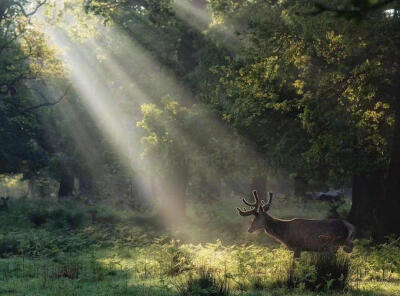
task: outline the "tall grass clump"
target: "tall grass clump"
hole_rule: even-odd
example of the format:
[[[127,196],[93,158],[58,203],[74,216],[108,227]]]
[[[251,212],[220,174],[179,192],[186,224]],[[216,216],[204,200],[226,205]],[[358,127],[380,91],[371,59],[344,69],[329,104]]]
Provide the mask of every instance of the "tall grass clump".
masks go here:
[[[177,289],[179,293],[179,296],[230,296],[230,291],[228,282],[226,278],[222,279],[218,278],[216,274],[206,267],[202,267],[198,269],[196,276],[190,273],[186,282],[178,285]]]
[[[160,266],[164,274],[171,276],[176,276],[180,274],[193,268],[192,258],[190,254],[180,245],[179,241],[173,240],[163,245],[161,248]]]
[[[350,276],[350,260],[347,256],[340,254],[336,255],[325,253],[320,253],[318,254],[308,254],[307,256],[303,256],[295,265],[295,271],[289,270],[287,284],[288,287],[304,288],[313,291],[342,291],[348,288]]]

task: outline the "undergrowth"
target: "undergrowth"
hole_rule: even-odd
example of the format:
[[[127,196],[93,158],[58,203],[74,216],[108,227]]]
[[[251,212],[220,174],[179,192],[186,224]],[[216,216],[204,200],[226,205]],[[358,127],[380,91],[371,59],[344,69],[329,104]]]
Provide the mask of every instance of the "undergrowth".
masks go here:
[[[400,241],[392,239],[386,244],[377,245],[368,240],[358,241],[352,254],[339,253],[338,258],[326,258],[304,253],[296,265],[295,278],[290,288],[286,287],[293,253],[275,243],[270,243],[263,233],[251,237],[245,231],[247,221],[228,214],[228,210],[217,203],[206,218],[206,211],[201,213],[202,218],[190,214],[185,228],[166,231],[136,223],[135,214],[110,208],[103,204],[96,206],[99,217],[106,217],[93,222],[88,212],[94,208],[81,203],[70,201],[59,202],[44,200],[14,200],[7,212],[0,212],[0,294],[13,295],[188,295],[316,295],[313,293],[332,295],[400,295],[399,279],[400,269]],[[222,240],[206,238],[206,233],[210,236],[221,227],[229,227],[229,235],[221,234]],[[282,217],[290,205],[286,200],[282,207],[277,206],[276,215]],[[221,217],[215,217],[218,208],[222,212]],[[191,239],[196,233],[200,234],[196,241]],[[321,208],[317,204],[310,212]],[[217,223],[210,231],[210,223]]]
[[[194,275],[190,272],[186,281],[182,283],[177,285],[177,289],[180,296],[230,296],[230,291],[229,286],[227,278],[219,278],[214,272],[209,269],[205,267],[201,267],[197,270],[197,274]]]
[[[323,254],[308,254],[302,257],[295,265],[294,273],[289,273],[289,275],[286,283],[288,287],[293,287],[304,288],[313,291],[325,291],[327,292],[335,290],[343,291],[348,288],[350,277],[350,259],[345,255],[340,252],[336,256],[331,254],[321,253]]]

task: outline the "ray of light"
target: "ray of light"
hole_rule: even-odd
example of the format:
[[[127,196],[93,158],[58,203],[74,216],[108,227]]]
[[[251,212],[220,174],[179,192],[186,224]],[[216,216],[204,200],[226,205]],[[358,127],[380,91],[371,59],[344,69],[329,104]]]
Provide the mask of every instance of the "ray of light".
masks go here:
[[[142,149],[139,145],[141,134],[136,126],[136,122],[125,105],[121,105],[119,100],[115,99],[116,91],[120,88],[124,88],[124,95],[127,101],[137,106],[143,103],[153,103],[155,97],[159,98],[163,94],[172,94],[183,99],[183,103],[191,107],[195,102],[192,95],[176,77],[173,72],[159,64],[150,54],[132,39],[116,28],[112,30],[122,41],[119,48],[119,57],[108,54],[106,59],[99,61],[94,54],[96,49],[101,45],[97,41],[91,40],[81,45],[72,42],[64,31],[48,28],[47,33],[57,47],[64,49],[62,57],[70,72],[70,78],[75,89],[80,95],[90,114],[95,120],[100,129],[105,132],[115,150],[126,165],[127,170],[136,171],[146,171],[153,177],[155,173],[147,171],[151,168],[158,164],[145,163],[138,157]],[[184,194],[180,192],[176,192],[177,188],[171,188],[173,184],[163,184],[164,188],[157,192],[164,202],[162,206],[171,212],[180,205],[173,204],[171,200],[166,200],[173,194]],[[175,139],[184,139],[188,141],[196,141],[193,137],[182,131],[179,126],[162,122]],[[210,121],[213,126],[220,134],[229,133],[218,120],[210,114]],[[151,77],[149,82],[142,79],[133,80],[137,72],[129,70],[136,67],[144,65],[143,70],[146,78]],[[208,140],[209,134],[196,135],[199,142]],[[182,147],[183,157],[188,156],[191,152]],[[140,182],[145,185],[144,177]]]
[[[140,135],[134,131],[138,130],[135,123],[124,110],[121,110],[117,100],[113,100],[113,91],[112,87],[103,75],[106,73],[96,72],[96,59],[90,56],[90,53],[71,42],[65,34],[53,32],[49,33],[54,43],[61,48],[70,48],[64,51],[63,56],[64,61],[68,66],[70,73],[70,78],[76,91],[80,96],[90,114],[97,124],[100,129],[104,131],[115,151],[117,151],[122,163],[126,164],[126,170],[132,169],[139,170],[143,169],[143,163],[139,160],[140,148],[137,143],[140,143]],[[143,184],[147,182],[141,180]]]
[[[67,48],[63,53],[62,57],[70,72],[70,79],[76,91],[80,96],[90,114],[95,120],[100,129],[103,130],[113,147],[128,170],[139,172],[138,176],[142,189],[148,189],[146,177],[143,172],[157,165],[147,164],[139,156],[142,149],[139,144],[141,135],[136,126],[136,120],[133,120],[130,113],[119,105],[119,101],[114,99],[115,87],[108,75],[113,74],[124,77],[120,82],[130,83],[123,70],[121,69],[110,59],[104,66],[112,72],[103,71],[99,68],[98,61],[93,55],[93,45],[87,44],[83,47],[71,42],[65,33],[58,31],[52,30],[48,32],[51,37],[54,44],[61,48]],[[156,191],[163,202],[161,207],[167,214],[166,221],[171,222],[176,215],[175,211],[179,206],[174,199],[170,198],[176,194],[184,194],[176,192],[172,184],[165,183],[162,183],[163,189]],[[140,105],[146,97],[138,88],[129,99]],[[139,96],[144,98],[139,98],[138,102],[134,100]],[[150,172],[151,178],[155,175]]]
[[[173,8],[176,12],[177,16],[184,21],[190,26],[195,28],[200,31],[207,30],[209,26],[212,21],[212,14],[205,7],[197,5],[192,1],[184,0],[175,0]]]
[[[212,26],[213,30],[212,38],[217,42],[221,44],[231,51],[233,52],[237,51],[240,46],[243,42],[233,30],[226,24],[220,22],[216,22],[213,18],[211,12],[205,7],[200,7],[196,5],[194,1],[182,0],[174,0],[174,9],[178,17],[184,22],[191,27],[192,27],[200,32],[208,31]]]

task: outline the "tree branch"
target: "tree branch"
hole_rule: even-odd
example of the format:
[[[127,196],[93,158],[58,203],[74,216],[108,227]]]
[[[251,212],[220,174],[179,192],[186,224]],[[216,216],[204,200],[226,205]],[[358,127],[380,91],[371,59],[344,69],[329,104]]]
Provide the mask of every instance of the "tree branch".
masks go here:
[[[316,10],[311,14],[317,15],[323,12],[332,12],[339,16],[350,17],[359,17],[366,13],[382,8],[392,3],[397,2],[397,0],[382,0],[375,3],[371,4],[366,1],[363,4],[362,2],[358,5],[354,5],[350,8],[339,8],[331,7],[320,2],[314,3]]]
[[[38,109],[44,107],[48,107],[53,106],[61,102],[67,95],[68,94],[71,87],[72,86],[68,86],[65,90],[61,97],[55,101],[51,102],[49,101],[33,106],[27,108],[23,110],[13,117],[21,115]],[[43,93],[36,89],[34,89],[41,97],[46,99],[47,100],[45,95]]]
[[[37,6],[34,9],[34,10],[28,13],[25,9],[22,4],[18,2],[15,2],[13,3],[19,7],[21,12],[24,16],[28,18],[36,13],[42,5],[43,6],[47,1],[48,0],[44,0],[40,2],[37,2]]]

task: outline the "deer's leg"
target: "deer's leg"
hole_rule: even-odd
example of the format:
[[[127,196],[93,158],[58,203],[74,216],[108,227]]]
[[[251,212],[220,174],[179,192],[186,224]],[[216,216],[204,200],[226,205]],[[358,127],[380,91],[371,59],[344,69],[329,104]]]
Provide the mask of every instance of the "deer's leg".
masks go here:
[[[294,266],[296,262],[296,259],[299,259],[301,254],[301,251],[297,250],[294,250],[293,253],[292,268],[291,267],[292,272],[294,270]]]
[[[299,250],[294,250],[293,253],[294,251],[292,263],[292,267],[294,267],[294,266],[296,259],[299,259],[301,254],[301,251]]]
[[[294,254],[293,259],[299,259],[301,254],[301,251],[299,250],[294,250]]]
[[[302,251],[297,250],[293,250],[294,254],[293,255],[292,263],[289,272],[289,282],[294,283],[295,281],[295,275],[294,273],[295,269],[295,265],[296,259],[300,258],[301,252]]]
[[[343,250],[348,253],[352,252],[353,248],[353,244],[352,240],[354,239],[355,233],[355,227],[351,224],[347,222],[344,221],[348,229],[348,234],[346,239],[344,243]]]
[[[330,246],[328,249],[328,253],[334,256],[335,256],[339,248],[339,246],[333,245],[335,246]]]

